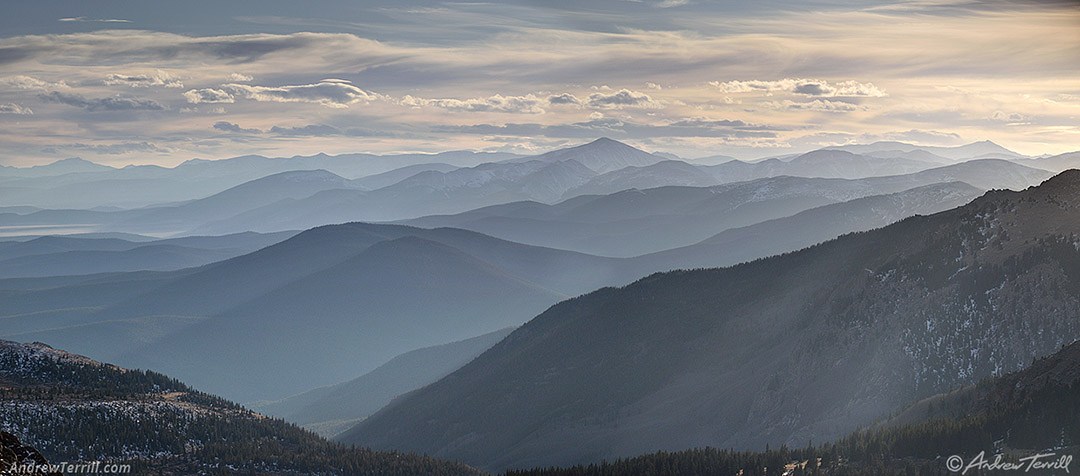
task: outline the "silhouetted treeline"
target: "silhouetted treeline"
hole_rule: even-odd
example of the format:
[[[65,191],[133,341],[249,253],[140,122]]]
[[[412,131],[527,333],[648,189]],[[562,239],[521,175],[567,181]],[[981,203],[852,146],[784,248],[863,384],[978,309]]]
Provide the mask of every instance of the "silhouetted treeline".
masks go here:
[[[379,452],[332,442],[298,426],[249,412],[238,404],[194,390],[178,381],[158,373],[63,361],[29,353],[0,350],[0,413],[2,427],[39,449],[51,461],[113,461],[132,464],[134,474],[315,474],[408,476],[413,475],[457,476],[479,474],[474,468],[427,457],[395,452]]]
[[[884,475],[921,476],[952,474],[945,466],[946,457],[958,455],[968,461],[981,451],[991,456],[1003,448],[1038,450],[1074,447],[1080,443],[1080,381],[1060,384],[1045,384],[1032,388],[1016,386],[1013,379],[988,379],[974,388],[980,395],[975,399],[970,392],[956,392],[945,397],[947,403],[960,404],[963,414],[953,417],[935,418],[920,423],[859,430],[836,442],[802,449],[784,448],[762,452],[743,452],[710,448],[658,453],[596,464],[559,468],[544,468],[506,472],[505,476],[778,476],[787,472],[792,476],[823,474],[838,476]],[[968,475],[981,473],[971,470]]]

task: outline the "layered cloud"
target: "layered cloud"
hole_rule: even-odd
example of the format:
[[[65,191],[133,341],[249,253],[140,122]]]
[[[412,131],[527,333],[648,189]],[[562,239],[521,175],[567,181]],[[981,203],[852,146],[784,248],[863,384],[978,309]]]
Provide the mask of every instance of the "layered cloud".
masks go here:
[[[31,115],[34,113],[30,108],[22,106],[18,104],[9,103],[7,104],[0,104],[0,114],[25,115]]]
[[[242,127],[238,124],[225,121],[218,121],[211,127],[216,130],[232,134],[277,136],[282,137],[335,137],[339,136],[350,137],[361,137],[381,135],[370,129],[356,127],[342,128],[324,124],[312,124],[301,126],[285,126],[275,125],[264,131],[259,129]]]
[[[825,80],[815,79],[806,79],[786,78],[781,80],[769,81],[754,80],[746,81],[735,80],[723,82],[713,81],[708,84],[726,93],[751,93],[760,92],[764,93],[783,92],[807,96],[822,97],[884,97],[888,96],[885,91],[868,82],[862,83],[852,80],[842,81],[834,83]]]
[[[1021,2],[914,2],[870,8],[826,1],[769,3],[654,1],[539,5],[515,0],[507,3],[442,4],[436,8],[398,8],[357,3],[352,10],[312,11],[311,18],[255,15],[224,3],[217,20],[164,31],[138,29],[161,23],[133,17],[133,23],[109,23],[71,16],[72,21],[56,22],[55,12],[46,17],[54,29],[0,38],[0,117],[9,159],[33,163],[53,160],[39,152],[65,144],[158,143],[158,151],[132,151],[123,158],[150,153],[149,162],[252,153],[291,155],[330,152],[483,149],[508,141],[537,147],[603,135],[695,156],[697,150],[753,156],[784,152],[825,141],[824,133],[841,139],[881,137],[912,129],[943,134],[917,136],[928,142],[992,139],[1025,153],[1078,150],[1080,99],[1080,11],[1058,4],[1028,5]],[[94,18],[127,19],[129,12],[105,5]]]
[[[22,90],[39,90],[65,89],[69,86],[63,82],[50,82],[41,80],[30,76],[19,75],[0,78],[0,87]]]
[[[597,117],[586,121],[557,125],[546,125],[535,123],[479,124],[464,126],[441,127],[443,131],[466,134],[529,137],[539,136],[548,138],[585,139],[604,136],[627,140],[661,138],[665,137],[731,139],[760,138],[776,138],[783,128],[778,127],[750,124],[737,120],[710,120],[698,118],[690,118],[677,121],[661,123],[651,123],[603,117]]]
[[[532,94],[521,96],[504,96],[497,94],[492,96],[484,98],[454,99],[427,99],[407,95],[400,99],[399,104],[411,107],[424,107],[429,106],[441,108],[452,111],[513,113],[520,114],[541,114],[545,112],[542,107],[546,101]]]
[[[78,17],[66,17],[60,18],[56,21],[63,22],[80,22],[103,23],[131,23],[130,20],[110,18],[91,18],[80,16]]]
[[[598,92],[590,94],[585,102],[589,106],[597,108],[608,109],[613,108],[617,109],[629,107],[640,108],[662,108],[663,106],[646,94],[625,89],[613,92]]]
[[[530,94],[519,96],[505,96],[498,94],[483,98],[453,99],[429,99],[407,95],[395,102],[399,104],[415,108],[431,106],[453,111],[466,112],[489,112],[523,114],[542,114],[546,112],[544,107],[569,105],[593,109],[654,108],[662,108],[663,105],[646,94],[626,89],[614,91],[606,87],[594,87],[595,91],[581,98],[571,93],[552,94],[546,97],[536,94]]]
[[[151,152],[154,153],[168,153],[172,151],[167,148],[163,148],[148,142],[122,142],[124,143],[101,144],[91,144],[77,143],[68,145],[64,147],[68,149],[99,154],[116,155]]]
[[[256,129],[243,128],[237,124],[225,121],[217,121],[212,127],[217,130],[232,133],[253,134],[260,133],[260,130]]]
[[[81,108],[92,112],[101,111],[158,111],[167,109],[164,105],[152,99],[146,99],[122,96],[117,96],[97,98],[87,98],[79,94],[67,93],[55,91],[37,95],[41,101],[61,104]]]
[[[297,103],[314,103],[333,108],[345,108],[352,104],[374,100],[377,96],[351,84],[347,81],[335,79],[326,79],[315,83],[299,85],[290,85],[274,87],[259,86],[236,83],[222,85],[220,89],[233,97],[241,97],[252,100],[262,102]]]
[[[867,107],[845,102],[828,100],[817,99],[810,101],[795,101],[789,100],[777,101],[773,101],[762,103],[763,106],[780,110],[801,110],[825,112],[850,112],[854,111],[865,110]]]
[[[180,78],[172,74],[159,70],[152,73],[130,75],[113,73],[108,75],[104,80],[104,84],[109,85],[124,85],[137,88],[141,87],[162,86],[170,88],[182,88],[183,84]]]
[[[990,117],[993,120],[1003,122],[1010,122],[1014,123],[1026,120],[1025,116],[1018,113],[1009,113],[998,110],[993,112]]]
[[[209,103],[231,103],[235,102],[234,96],[229,92],[223,89],[205,88],[203,89],[197,89],[189,90],[183,93],[184,98],[190,103],[194,104]]]

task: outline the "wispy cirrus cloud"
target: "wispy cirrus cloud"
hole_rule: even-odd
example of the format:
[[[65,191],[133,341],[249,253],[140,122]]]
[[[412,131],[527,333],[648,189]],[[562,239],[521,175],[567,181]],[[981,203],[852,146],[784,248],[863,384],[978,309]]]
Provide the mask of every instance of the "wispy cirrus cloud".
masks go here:
[[[275,125],[264,131],[259,129],[242,127],[238,124],[225,121],[220,121],[213,124],[212,128],[219,131],[235,134],[276,136],[283,137],[335,137],[339,136],[350,137],[364,137],[376,135],[383,135],[372,129],[357,127],[341,127],[324,124],[311,124],[300,126],[285,126]]]
[[[107,75],[104,80],[104,84],[109,85],[124,85],[137,88],[142,88],[154,86],[163,86],[169,88],[181,88],[184,86],[180,77],[164,71],[158,70],[152,73],[128,75],[115,73]]]
[[[885,91],[871,83],[862,83],[852,80],[831,83],[825,80],[815,79],[786,78],[772,81],[753,80],[745,81],[736,80],[723,82],[713,80],[710,85],[726,93],[738,93],[761,92],[767,93],[782,92],[807,96],[824,97],[884,97],[889,96]]]
[[[59,147],[66,149],[88,152],[96,154],[111,155],[118,155],[134,153],[160,153],[164,154],[172,152],[172,149],[160,147],[150,142],[118,142],[120,143],[98,144],[75,143]]]
[[[1024,115],[1017,113],[1013,113],[1005,112],[998,110],[990,114],[990,119],[995,121],[1006,122],[1018,122],[1023,121],[1027,119]]]
[[[5,104],[0,104],[0,114],[23,115],[32,115],[33,111],[29,108],[18,104],[10,103]]]
[[[5,87],[20,90],[40,90],[63,89],[70,88],[64,81],[53,82],[45,81],[31,76],[21,75],[17,75],[0,78],[0,87]]]
[[[669,137],[731,138],[775,138],[783,128],[751,124],[741,121],[717,120],[713,121],[694,118],[658,124],[604,117],[597,117],[589,120],[569,124],[549,125],[533,123],[481,124],[439,127],[437,129],[467,134],[513,136],[524,137],[539,136],[551,138],[584,139],[607,136],[619,139],[639,139]]]
[[[220,89],[235,97],[240,97],[261,102],[300,103],[313,103],[332,108],[344,108],[356,103],[371,101],[377,99],[377,95],[362,89],[351,84],[347,81],[335,79],[325,79],[315,83],[299,85],[289,85],[273,87],[251,85],[236,83],[222,85]]]
[[[510,113],[521,114],[541,114],[546,111],[541,107],[546,101],[532,94],[521,96],[504,96],[497,94],[492,96],[484,98],[452,99],[428,99],[406,95],[398,101],[402,105],[413,107],[433,106],[453,111]]]
[[[663,105],[646,94],[625,89],[613,92],[597,92],[590,94],[584,103],[589,106],[602,109],[615,108],[615,109],[628,107],[645,108],[662,108]]]
[[[57,103],[80,108],[93,112],[100,111],[158,111],[167,109],[164,105],[152,99],[147,99],[119,96],[96,98],[87,98],[79,94],[64,93],[53,90],[53,92],[37,95],[39,99],[45,102]]]
[[[366,137],[378,135],[383,135],[374,130],[367,128],[353,127],[341,128],[324,124],[313,124],[301,126],[273,126],[266,132],[267,134],[288,137],[334,137],[338,136],[347,137]]]
[[[548,104],[559,105],[581,105],[582,101],[572,94],[568,93],[562,93],[560,94],[552,95],[547,98]]]
[[[866,110],[866,107],[846,102],[820,99],[816,99],[811,101],[796,101],[788,100],[764,102],[762,105],[769,108],[781,110],[802,110],[824,112],[851,112],[855,111]]]
[[[261,133],[261,131],[257,129],[247,128],[243,128],[238,124],[225,121],[219,121],[212,125],[213,129],[226,132],[245,134],[254,134]]]
[[[913,129],[955,134],[970,140],[993,139],[1025,153],[1060,152],[1080,147],[1073,132],[1080,94],[1080,11],[1054,3],[937,1],[931,6],[906,3],[904,8],[875,8],[830,1],[757,3],[646,0],[589,4],[523,2],[442,4],[435,8],[390,8],[358,2],[352,10],[312,12],[321,18],[253,17],[230,4],[219,9],[232,14],[204,24],[192,19],[187,28],[160,26],[164,31],[137,30],[123,24],[57,23],[50,12],[40,33],[23,29],[0,38],[1,104],[33,110],[33,117],[5,116],[12,125],[4,137],[13,150],[39,151],[52,142],[93,144],[125,134],[129,141],[156,143],[175,152],[174,164],[195,153],[202,157],[270,153],[428,150],[489,147],[489,137],[509,137],[520,144],[555,144],[602,135],[665,146],[706,148],[711,153],[759,154],[759,150],[726,148],[737,141],[750,147],[811,147],[799,139],[820,130],[860,139]],[[139,13],[103,3],[93,17],[119,20]],[[51,103],[89,111],[159,111],[153,114],[77,114]],[[363,141],[334,138],[356,137],[365,130],[393,130],[397,135],[367,135]],[[159,25],[131,16],[136,25]],[[175,78],[156,78],[159,69]],[[32,160],[32,152],[11,160]]]
[[[80,16],[76,17],[65,17],[57,19],[57,21],[62,22],[80,22],[103,23],[133,23],[129,20],[110,18],[93,18],[87,17]]]
[[[184,92],[183,96],[188,102],[193,104],[210,103],[231,103],[235,102],[234,96],[223,89],[207,88],[202,89],[195,89]]]

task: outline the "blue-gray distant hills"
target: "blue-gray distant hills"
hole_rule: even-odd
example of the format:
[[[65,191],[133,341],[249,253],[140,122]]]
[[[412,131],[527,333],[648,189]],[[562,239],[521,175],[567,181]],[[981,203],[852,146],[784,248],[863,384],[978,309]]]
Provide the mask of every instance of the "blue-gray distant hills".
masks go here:
[[[910,214],[931,213],[962,204],[980,192],[962,183],[919,188],[889,196],[814,211],[809,220],[795,213],[936,180],[941,174],[924,178],[814,179],[783,177],[728,186],[724,189],[673,187],[579,199],[581,222],[623,216],[638,230],[658,230],[642,239],[670,236],[673,244],[691,243],[683,249],[631,259],[613,259],[518,244],[463,230],[356,224],[318,228],[251,254],[201,267],[166,273],[146,272],[0,282],[0,288],[12,289],[4,299],[5,338],[45,341],[133,366],[160,368],[219,393],[242,401],[275,399],[356,377],[400,353],[520,324],[560,300],[604,286],[624,284],[655,271],[721,265],[799,249],[844,233],[882,226]],[[759,231],[814,225],[798,234],[754,231],[756,224],[771,218],[779,221],[760,225]],[[610,240],[609,250],[633,241]],[[730,239],[743,233],[753,239]],[[727,243],[718,252],[717,240]]]
[[[663,159],[614,141],[601,139],[588,144],[547,154],[443,172],[431,171],[420,173],[392,185],[376,190],[327,190],[299,200],[276,203],[194,228],[201,234],[225,233],[242,230],[269,231],[348,221],[393,221],[430,215],[456,214],[517,201],[529,201],[553,205],[582,196],[611,194],[633,189],[640,190],[671,186],[709,187],[782,176],[861,179],[891,176],[878,182],[896,184],[889,192],[940,182],[962,181],[981,188],[1023,188],[1050,177],[1050,172],[999,159],[987,159],[948,165],[904,159],[871,157],[833,150],[814,151],[785,161],[774,159],[752,163],[735,161],[713,166],[700,166]],[[611,157],[612,164],[600,163],[599,157]],[[600,170],[611,170],[602,174],[585,163]]]
[[[168,239],[131,241],[119,238],[102,238],[63,236],[45,236],[22,241],[0,241],[0,278],[17,278],[82,275],[129,271],[169,271],[200,266],[249,253],[284,240],[297,233],[286,231],[266,234],[249,232],[221,236],[172,238]]]
[[[657,271],[730,265],[802,248],[848,233],[881,227],[914,214],[927,215],[962,205],[991,188],[1022,189],[1052,174],[1014,161],[982,159],[937,166],[954,160],[912,150],[901,153],[919,156],[890,163],[884,158],[831,150],[760,162],[721,163],[752,175],[723,178],[703,167],[678,162],[606,139],[546,154],[463,167],[427,161],[352,180],[327,170],[292,170],[261,177],[200,199],[128,210],[44,210],[32,207],[6,207],[0,211],[0,223],[11,226],[98,222],[121,228],[162,230],[315,227],[305,232],[154,239],[124,235],[0,242],[0,286],[0,338],[39,340],[129,366],[157,368],[239,401],[275,400],[358,377],[404,353],[519,325],[560,301],[606,286],[622,285]],[[930,167],[914,173],[853,179],[770,175],[803,162],[864,164],[863,174],[893,172],[888,167]],[[394,216],[396,203],[421,211],[427,207],[471,207],[491,200],[498,205],[405,222],[420,227],[355,223],[319,227],[369,213]],[[557,200],[603,178],[667,184]],[[665,167],[724,183],[705,186],[672,186],[678,175],[665,173]],[[267,160],[252,158],[221,166],[236,171]],[[419,387],[438,376],[408,380]],[[342,159],[317,156],[301,164]],[[519,200],[540,196],[556,201]],[[371,159],[385,167],[390,158]]]
[[[733,160],[707,166],[647,152],[604,138],[582,145],[528,157],[460,152],[439,154],[391,156],[342,155],[270,159],[251,155],[218,161],[190,161],[172,169],[142,166],[20,178],[31,169],[0,169],[0,196],[7,204],[28,206],[0,208],[0,227],[71,227],[83,231],[207,235],[250,231],[271,232],[354,221],[396,221],[434,215],[451,215],[522,200],[554,205],[577,197],[672,186],[707,187],[785,176],[809,178],[840,178],[913,177],[908,187],[959,180],[981,188],[1015,188],[1035,184],[1049,175],[1039,164],[1051,169],[1069,161],[1066,154],[1058,158],[1029,159],[990,143],[935,150],[956,160],[903,144],[882,144],[858,154],[850,150],[824,149],[787,157],[748,162]],[[76,171],[95,165],[76,160]],[[108,201],[96,196],[103,193],[117,195]],[[56,173],[72,167],[57,163]]]
[[[844,233],[882,226],[908,214],[931,213],[964,203],[981,192],[964,184],[941,184],[877,198],[868,198],[807,211],[810,220],[799,214],[733,232],[757,237],[727,244],[720,253],[709,240],[667,253],[631,259],[614,259],[522,245],[459,229],[425,229],[401,226],[353,224],[317,228],[253,253],[206,266],[167,273],[130,273],[0,281],[0,289],[11,289],[4,298],[4,336],[14,339],[47,341],[135,366],[162,368],[238,400],[274,399],[352,378],[404,351],[470,337],[506,326],[520,324],[560,300],[604,286],[624,284],[649,273],[682,267],[714,266],[798,249]],[[754,233],[756,226],[766,230],[805,226],[808,221],[819,223],[799,234]],[[401,327],[387,330],[360,319],[363,315]],[[469,313],[468,325],[460,326],[449,319]],[[197,245],[195,237],[169,240],[178,244]],[[375,330],[403,338],[379,338]],[[294,346],[299,355],[279,351]],[[279,361],[271,371],[264,363]],[[724,233],[710,240],[726,240]]]
[[[129,166],[117,168],[96,164],[80,159],[65,159],[49,165],[25,168],[0,167],[0,202],[12,205],[31,205],[42,208],[79,209],[106,206],[130,208],[202,198],[245,182],[282,172],[302,170],[324,170],[351,179],[383,173],[403,167],[421,164],[441,163],[460,167],[515,158],[515,154],[453,151],[436,154],[373,155],[357,154],[298,156],[286,158],[270,158],[252,155],[216,160],[193,159],[171,168],[152,165]]]
[[[466,364],[507,336],[515,328],[506,328],[469,339],[413,350],[397,356],[370,372],[354,379],[334,385],[314,389],[282,400],[257,404],[253,407],[261,413],[280,418],[303,426],[325,436],[332,436],[348,429],[389,403],[394,398],[436,381]]]
[[[627,190],[607,195],[581,196],[551,205],[531,201],[492,206],[448,216],[430,216],[402,222],[423,227],[442,226],[464,228],[514,241],[609,256],[634,256],[693,244],[725,230],[788,216],[815,207],[875,195],[888,194],[937,183],[962,182],[983,190],[998,188],[1021,189],[1052,176],[1050,172],[1026,167],[1002,160],[986,159],[935,168],[912,174],[851,180],[784,176],[705,187],[665,187]]]
[[[743,227],[728,229],[695,244],[639,256],[633,260],[643,269],[666,270],[729,266],[763,257],[794,251],[833,239],[842,234],[879,228],[915,215],[928,215],[964,205],[982,194],[982,190],[960,182],[924,186],[892,194],[876,195],[809,209],[790,216],[766,221]]]
[[[843,236],[808,249],[725,268],[655,274],[622,288],[606,288],[553,306],[457,372],[397,400],[340,437],[343,441],[372,447],[405,449],[476,464],[488,470],[581,463],[651,452],[704,446],[761,449],[767,444],[797,446],[842,436],[857,425],[871,423],[910,402],[989,376],[1019,369],[1080,337],[1080,171],[1069,170],[1025,191],[993,191],[962,207],[928,216],[915,216],[877,230]]]
[[[463,339],[522,323],[557,301],[603,286],[630,282],[637,273],[618,260],[517,244],[462,230],[431,230],[389,225],[349,224],[317,228],[250,254],[201,267],[166,273],[144,272],[2,282],[11,290],[4,297],[4,335],[19,339],[53,342],[135,366],[169,369],[240,400],[275,399],[353,378],[404,352],[418,348]]]
[[[891,195],[869,197],[813,209],[800,214],[726,232],[692,246],[634,259],[611,259],[520,245],[461,230],[354,224],[318,228],[252,254],[198,268],[168,273],[130,273],[0,281],[0,289],[10,289],[4,297],[5,338],[49,341],[135,366],[165,369],[242,401],[273,399],[353,378],[405,351],[467,337],[507,325],[518,325],[560,300],[603,286],[623,284],[656,271],[723,265],[797,249],[846,233],[883,226],[910,214],[927,214],[962,204],[981,193],[978,189],[959,183],[924,187]],[[469,326],[447,329],[447,311],[473,305]],[[366,314],[403,326],[390,331],[359,320]],[[389,335],[399,332],[410,334],[401,340],[377,339],[376,344],[357,345],[377,337],[376,329]],[[178,244],[208,246],[204,237],[169,240]],[[405,266],[423,256],[422,270]],[[443,298],[423,302],[420,297],[442,293]],[[409,322],[401,317],[410,315],[423,320]],[[354,411],[343,407],[338,415]]]
[[[1080,168],[1080,152],[1072,152],[1053,156],[1017,161],[1019,163],[1032,167],[1058,172],[1070,169]]]
[[[954,161],[981,158],[997,158],[1016,159],[1025,158],[1024,156],[1001,146],[989,140],[985,140],[959,146],[947,147],[917,145],[894,141],[881,141],[868,144],[856,144],[830,147],[826,149],[843,150],[859,154],[867,154],[879,156],[896,156],[915,153],[932,161]]]

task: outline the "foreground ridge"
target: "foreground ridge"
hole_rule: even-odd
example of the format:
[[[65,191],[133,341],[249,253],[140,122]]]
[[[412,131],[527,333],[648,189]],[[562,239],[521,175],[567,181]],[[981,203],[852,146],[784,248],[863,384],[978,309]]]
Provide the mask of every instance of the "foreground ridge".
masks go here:
[[[505,476],[701,476],[717,474],[763,475],[767,474],[853,476],[868,474],[885,475],[941,475],[959,473],[948,466],[950,456],[964,466],[975,464],[974,468],[985,469],[978,461],[993,462],[999,454],[1003,461],[1017,464],[1034,459],[1052,466],[1031,474],[1045,474],[1050,471],[1066,474],[1080,445],[1080,342],[1076,342],[1020,371],[993,378],[914,403],[903,411],[865,430],[857,431],[833,443],[790,449],[786,447],[762,452],[738,451],[704,448],[672,452],[661,452],[593,464],[568,467],[507,471]]]
[[[103,461],[129,464],[133,474],[299,474],[474,475],[478,472],[467,466],[399,452],[377,452],[330,442],[292,424],[260,415],[228,401],[193,389],[176,380],[154,372],[124,369],[60,351],[40,343],[28,344],[0,341],[0,421],[5,431],[41,451],[27,454],[37,462],[45,462],[44,454],[54,461],[81,462]]]

